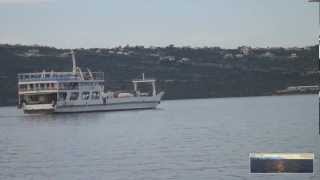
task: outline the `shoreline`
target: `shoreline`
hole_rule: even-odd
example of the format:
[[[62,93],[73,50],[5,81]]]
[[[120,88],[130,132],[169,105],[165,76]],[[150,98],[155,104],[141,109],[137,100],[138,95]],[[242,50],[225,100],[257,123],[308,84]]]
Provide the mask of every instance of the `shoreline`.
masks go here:
[[[188,98],[166,99],[161,100],[164,101],[171,101],[188,100],[205,99],[220,99],[225,98],[223,99],[230,98],[248,98],[265,97],[283,96],[293,96],[310,95],[318,95],[318,93],[287,93],[285,94],[280,94],[262,95],[244,96],[234,96],[216,97],[200,97]],[[5,105],[0,105],[0,107],[12,107],[17,105],[15,104],[3,104]]]

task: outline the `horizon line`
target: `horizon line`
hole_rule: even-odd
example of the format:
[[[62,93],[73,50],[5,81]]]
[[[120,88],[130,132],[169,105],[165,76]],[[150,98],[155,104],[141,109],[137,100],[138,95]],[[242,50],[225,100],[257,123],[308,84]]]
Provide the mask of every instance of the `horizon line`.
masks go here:
[[[255,49],[282,48],[286,49],[295,48],[304,48],[309,47],[318,46],[318,44],[311,45],[297,46],[258,46],[245,45],[241,45],[236,47],[230,48],[214,45],[209,46],[207,45],[200,46],[184,45],[177,45],[173,44],[163,45],[142,45],[138,44],[132,45],[128,44],[124,45],[117,45],[110,47],[60,47],[47,45],[39,44],[29,44],[15,43],[17,44],[11,43],[0,43],[0,46],[6,45],[9,46],[28,46],[43,47],[59,49],[110,49],[128,47],[135,47],[154,48],[164,48],[172,46],[176,48],[194,48],[192,49],[201,48],[211,48],[230,49],[237,49],[241,47],[249,47]]]

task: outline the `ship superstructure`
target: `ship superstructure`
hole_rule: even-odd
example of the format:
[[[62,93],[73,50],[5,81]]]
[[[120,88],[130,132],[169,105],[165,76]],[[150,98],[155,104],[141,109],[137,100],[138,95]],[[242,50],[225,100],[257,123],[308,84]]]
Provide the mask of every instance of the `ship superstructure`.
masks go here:
[[[73,64],[72,72],[52,72],[26,73],[18,74],[18,96],[19,102],[18,107],[23,109],[25,113],[31,113],[46,112],[50,113],[59,112],[77,112],[100,111],[126,110],[137,109],[145,109],[156,108],[160,101],[164,93],[160,92],[158,95],[156,91],[156,79],[145,79],[144,74],[143,74],[141,79],[133,80],[132,82],[134,87],[132,92],[115,92],[109,91],[105,92],[104,85],[104,72],[92,72],[88,69],[84,73],[80,68],[76,66],[76,61],[74,51],[71,52]],[[151,85],[152,89],[151,93],[139,91],[138,86],[142,83],[146,83]]]

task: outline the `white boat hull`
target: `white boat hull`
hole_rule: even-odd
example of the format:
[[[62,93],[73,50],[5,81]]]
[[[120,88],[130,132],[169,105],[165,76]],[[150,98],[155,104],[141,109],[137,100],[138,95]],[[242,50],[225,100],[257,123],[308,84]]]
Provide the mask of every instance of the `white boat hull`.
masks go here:
[[[147,109],[153,109],[157,107],[157,105],[161,102],[132,102],[128,103],[111,104],[101,105],[87,105],[73,106],[69,106],[61,107],[54,109],[53,113],[60,113],[79,112],[86,112],[105,111],[115,111],[128,110]]]
[[[91,103],[75,104],[59,104],[55,105],[49,104],[23,105],[23,109],[25,113],[64,113],[85,112],[108,111],[134,110],[143,109],[153,109],[157,107],[160,103],[162,97],[164,93],[162,92],[155,96],[141,97],[118,98],[110,99],[104,104],[103,103],[95,104]]]

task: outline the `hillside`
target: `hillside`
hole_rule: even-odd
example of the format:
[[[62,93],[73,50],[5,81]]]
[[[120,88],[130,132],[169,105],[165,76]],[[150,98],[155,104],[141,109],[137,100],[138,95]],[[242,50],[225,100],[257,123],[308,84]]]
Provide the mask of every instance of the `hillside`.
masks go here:
[[[230,97],[271,95],[276,91],[290,86],[301,85],[311,85],[318,84],[319,73],[317,72],[318,62],[317,57],[318,47],[316,46],[301,48],[260,48],[240,47],[236,49],[224,49],[217,47],[205,47],[201,48],[181,47],[176,47],[172,45],[165,47],[154,47],[130,46],[111,48],[75,49],[78,65],[84,69],[87,67],[94,71],[101,71],[105,72],[105,85],[107,90],[131,89],[130,79],[136,78],[143,72],[149,77],[153,77],[158,79],[158,88],[167,92],[164,99],[198,98],[213,97]],[[70,71],[72,64],[68,49],[58,49],[51,47],[12,45],[1,44],[0,47],[0,82],[1,86],[0,91],[0,105],[16,105],[16,97],[17,73],[41,71],[44,70],[48,71],[52,70],[57,71]]]

